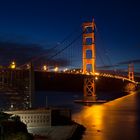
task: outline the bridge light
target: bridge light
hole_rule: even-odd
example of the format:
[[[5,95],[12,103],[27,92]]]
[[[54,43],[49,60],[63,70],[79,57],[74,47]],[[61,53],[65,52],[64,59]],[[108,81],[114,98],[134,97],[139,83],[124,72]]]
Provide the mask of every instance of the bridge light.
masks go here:
[[[30,70],[30,65],[29,64],[26,65],[28,70],[29,68]]]
[[[95,72],[95,75],[99,75],[99,73]]]
[[[94,74],[92,72],[88,72],[92,75]]]
[[[89,75],[88,71],[86,74],[87,75]]]
[[[10,64],[10,68],[13,69],[17,68],[16,67],[16,65],[14,61]]]
[[[96,75],[95,80],[98,80],[98,77]]]
[[[14,108],[13,104],[11,104],[10,108]]]
[[[68,69],[66,68],[62,71],[66,72]]]
[[[54,70],[56,72],[58,72],[58,67],[55,67]]]
[[[43,67],[43,71],[47,71],[47,66],[45,64]]]

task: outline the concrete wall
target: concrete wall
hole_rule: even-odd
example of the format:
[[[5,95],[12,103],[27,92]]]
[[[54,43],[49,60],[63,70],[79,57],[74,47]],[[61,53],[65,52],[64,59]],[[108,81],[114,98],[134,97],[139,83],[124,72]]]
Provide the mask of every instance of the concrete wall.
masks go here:
[[[8,111],[4,113],[6,113],[15,115],[19,116],[21,121],[27,125],[27,127],[42,127],[56,125],[67,125],[71,124],[71,111],[68,109],[61,109],[53,108],[55,109],[49,108],[51,109],[40,109],[28,110],[12,111]]]

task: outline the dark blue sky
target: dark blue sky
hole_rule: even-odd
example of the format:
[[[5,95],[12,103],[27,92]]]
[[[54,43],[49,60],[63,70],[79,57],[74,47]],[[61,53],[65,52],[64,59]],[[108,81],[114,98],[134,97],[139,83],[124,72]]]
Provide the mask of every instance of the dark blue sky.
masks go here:
[[[19,42],[22,48],[25,44],[26,48],[30,44],[36,44],[41,47],[42,51],[46,48],[55,44],[61,41],[76,28],[81,30],[81,26],[84,21],[90,21],[94,17],[97,27],[97,43],[96,47],[101,47],[100,50],[102,50],[102,46],[106,50],[106,54],[103,54],[103,50],[99,55],[108,55],[112,63],[116,63],[131,60],[140,60],[140,23],[140,4],[139,0],[19,0],[4,0],[0,2],[0,43],[1,54],[2,56],[3,51],[7,51],[9,49],[2,49],[12,43],[18,44]],[[3,42],[10,44],[3,46]],[[16,48],[13,47],[14,52]],[[10,57],[7,61],[11,59]]]

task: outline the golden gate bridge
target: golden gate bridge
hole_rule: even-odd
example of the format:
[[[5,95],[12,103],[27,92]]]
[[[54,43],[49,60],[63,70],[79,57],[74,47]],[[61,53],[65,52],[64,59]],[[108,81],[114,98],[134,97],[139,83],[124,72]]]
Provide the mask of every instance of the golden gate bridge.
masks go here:
[[[60,75],[58,74],[73,75],[80,75],[84,76],[83,87],[83,99],[78,101],[87,102],[98,102],[97,98],[96,97],[96,90],[95,92],[96,83],[95,81],[100,77],[116,79],[128,83],[127,87],[128,87],[129,91],[131,90],[135,90],[136,85],[137,87],[138,82],[135,81],[134,76],[134,66],[131,62],[128,67],[128,74],[126,75],[122,75],[115,72],[113,73],[107,73],[96,69],[96,51],[98,47],[95,48],[95,24],[94,20],[91,22],[87,22],[83,23],[82,28],[82,33],[78,34],[77,38],[72,39],[70,43],[66,40],[71,36],[66,37],[62,42],[50,49],[51,50],[50,52],[54,51],[54,54],[49,54],[49,52],[41,55],[34,58],[29,62],[18,67],[16,67],[14,61],[11,65],[10,68],[1,68],[0,71],[0,90],[8,94],[15,94],[14,99],[18,100],[22,100],[24,99],[27,104],[25,105],[27,108],[31,108],[33,103],[34,90],[34,81],[35,77],[34,76],[36,71],[45,72],[47,73],[51,71],[51,72]],[[58,62],[62,60],[63,63],[69,62],[63,60],[66,59],[71,59],[69,63],[72,63],[73,55],[74,54],[76,54],[77,52],[77,56],[81,57],[82,63],[82,67],[78,67],[71,68],[72,66],[68,68],[64,68],[63,70],[59,71]],[[47,56],[45,55],[49,55],[46,60],[45,61],[47,64],[43,66],[41,70],[39,69],[35,69],[34,66],[37,61],[41,58]],[[57,57],[61,55],[63,51],[66,55],[62,57],[62,55],[59,60],[58,58]],[[76,44],[79,39],[83,43]],[[72,46],[76,47],[72,50],[70,50],[71,46]],[[77,64],[80,64],[74,59],[73,61]],[[54,71],[52,72],[51,66],[52,67],[54,67]],[[78,46],[82,45],[82,49]],[[63,45],[66,41],[66,43],[63,47],[62,43]],[[56,50],[59,48],[60,46],[60,50]],[[56,60],[53,58],[57,58]],[[77,45],[72,45],[75,44]],[[50,67],[50,71],[49,70]]]

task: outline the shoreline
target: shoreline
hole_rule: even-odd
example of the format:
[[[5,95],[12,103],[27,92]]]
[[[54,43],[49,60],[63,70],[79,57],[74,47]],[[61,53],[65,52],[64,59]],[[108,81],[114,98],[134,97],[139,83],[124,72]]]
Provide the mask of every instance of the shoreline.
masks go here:
[[[36,131],[32,132],[29,130],[28,132],[33,134],[34,138],[34,140],[47,140],[45,139],[50,140],[81,140],[82,137],[85,131],[85,127],[79,124],[74,122],[72,125],[64,126],[52,126],[46,129],[44,129],[44,133],[42,133],[42,134]],[[37,127],[36,130],[38,129]]]

